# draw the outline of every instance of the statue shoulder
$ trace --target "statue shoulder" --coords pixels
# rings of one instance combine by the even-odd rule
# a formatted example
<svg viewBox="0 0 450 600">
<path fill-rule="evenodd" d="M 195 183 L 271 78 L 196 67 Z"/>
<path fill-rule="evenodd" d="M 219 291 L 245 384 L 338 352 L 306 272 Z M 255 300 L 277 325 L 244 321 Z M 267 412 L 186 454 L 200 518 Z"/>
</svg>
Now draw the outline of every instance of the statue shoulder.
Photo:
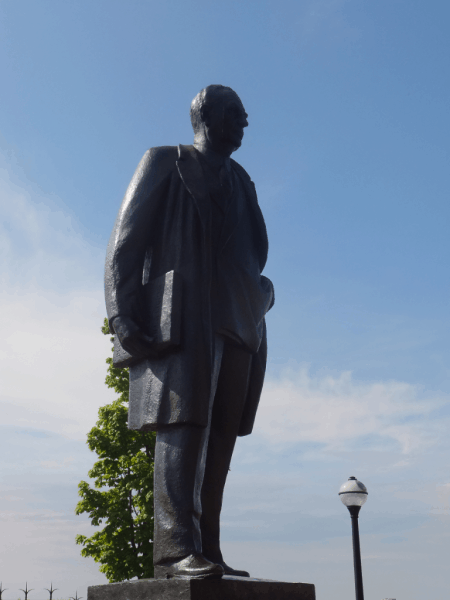
<svg viewBox="0 0 450 600">
<path fill-rule="evenodd" d="M 160 147 L 155 147 L 148 149 L 141 160 L 140 166 L 153 169 L 166 169 L 174 166 L 178 157 L 178 146 L 162 146 Z"/>
<path fill-rule="evenodd" d="M 136 170 L 133 178 L 130 187 L 134 188 L 138 185 L 149 185 L 153 188 L 157 187 L 166 177 L 170 175 L 175 167 L 178 154 L 178 150 L 176 146 L 164 146 L 160 147 L 154 147 L 147 150 L 141 160 Z"/>
</svg>

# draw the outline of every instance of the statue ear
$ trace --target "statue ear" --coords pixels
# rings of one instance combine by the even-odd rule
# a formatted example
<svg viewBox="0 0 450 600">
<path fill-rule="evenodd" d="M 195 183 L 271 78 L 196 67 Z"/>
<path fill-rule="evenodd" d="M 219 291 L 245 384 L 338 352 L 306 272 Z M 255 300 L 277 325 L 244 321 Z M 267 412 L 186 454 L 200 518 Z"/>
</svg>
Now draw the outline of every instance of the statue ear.
<svg viewBox="0 0 450 600">
<path fill-rule="evenodd" d="M 209 127 L 210 123 L 209 112 L 207 106 L 203 105 L 200 110 L 201 118 L 202 123 L 206 126 Z"/>
</svg>

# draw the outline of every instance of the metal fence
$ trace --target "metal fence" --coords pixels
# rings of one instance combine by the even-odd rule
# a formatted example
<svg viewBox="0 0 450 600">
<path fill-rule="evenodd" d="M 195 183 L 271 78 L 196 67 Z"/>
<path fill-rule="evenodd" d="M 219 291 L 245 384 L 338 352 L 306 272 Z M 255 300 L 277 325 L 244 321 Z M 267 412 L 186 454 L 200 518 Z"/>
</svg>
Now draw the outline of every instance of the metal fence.
<svg viewBox="0 0 450 600">
<path fill-rule="evenodd" d="M 28 600 L 28 595 L 31 592 L 36 590 L 28 588 L 27 581 L 26 583 L 25 589 L 19 588 L 18 592 L 19 591 L 24 592 L 24 600 Z M 52 582 L 50 588 L 42 588 L 49 593 L 49 600 L 53 600 L 53 595 L 59 588 L 53 588 Z M 9 589 L 7 588 L 3 588 L 2 582 L 0 582 L 0 600 L 3 600 L 3 593 Z M 82 600 L 83 597 L 78 597 L 77 590 L 74 597 L 69 597 L 68 600 Z M 21 600 L 20 598 L 17 600 Z"/>
</svg>

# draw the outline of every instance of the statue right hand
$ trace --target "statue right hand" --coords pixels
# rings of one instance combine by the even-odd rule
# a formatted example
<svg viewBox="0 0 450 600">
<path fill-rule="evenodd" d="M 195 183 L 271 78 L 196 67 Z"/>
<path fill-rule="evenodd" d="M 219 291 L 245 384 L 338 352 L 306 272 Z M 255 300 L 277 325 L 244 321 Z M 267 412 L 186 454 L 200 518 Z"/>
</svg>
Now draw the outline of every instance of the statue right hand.
<svg viewBox="0 0 450 600">
<path fill-rule="evenodd" d="M 123 348 L 130 354 L 135 357 L 141 358 L 148 357 L 156 357 L 156 353 L 153 345 L 154 339 L 145 334 L 130 317 L 122 316 L 116 316 L 113 321 L 113 328 L 119 339 Z"/>
</svg>

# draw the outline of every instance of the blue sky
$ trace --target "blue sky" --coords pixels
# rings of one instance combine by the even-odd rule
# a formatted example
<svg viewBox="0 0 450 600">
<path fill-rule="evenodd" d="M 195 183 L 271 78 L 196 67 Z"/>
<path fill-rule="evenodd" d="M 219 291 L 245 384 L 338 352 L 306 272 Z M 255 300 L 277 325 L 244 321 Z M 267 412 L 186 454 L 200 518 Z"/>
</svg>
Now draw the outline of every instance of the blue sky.
<svg viewBox="0 0 450 600">
<path fill-rule="evenodd" d="M 89 531 L 89 523 L 73 514 L 77 487 L 94 460 L 84 443 L 99 406 L 113 398 L 102 382 L 109 344 L 98 331 L 105 312 L 102 293 L 103 260 L 107 241 L 124 191 L 139 160 L 148 147 L 192 142 L 188 105 L 198 91 L 210 83 L 229 85 L 238 92 L 250 117 L 242 148 L 234 156 L 254 179 L 270 236 L 270 257 L 265 271 L 276 286 L 276 304 L 268 319 L 269 353 L 267 380 L 254 435 L 239 441 L 225 498 L 223 536 L 229 562 L 258 576 L 315 582 L 318 596 L 332 595 L 341 600 L 353 593 L 349 518 L 335 494 L 349 475 L 357 476 L 369 487 L 369 498 L 360 518 L 366 598 L 446 598 L 449 582 L 445 559 L 450 543 L 449 510 L 450 487 L 448 430 L 450 423 L 449 214 L 449 4 L 442 1 L 362 0 L 200 1 L 3 1 L 0 5 L 0 212 L 2 357 L 0 403 L 1 423 L 0 520 L 8 542 L 0 544 L 0 579 L 8 589 L 5 600 L 15 600 L 26 579 L 35 590 L 29 599 L 41 600 L 51 580 L 63 596 L 86 595 L 86 586 L 104 581 L 93 562 L 80 558 L 74 534 Z"/>
</svg>

